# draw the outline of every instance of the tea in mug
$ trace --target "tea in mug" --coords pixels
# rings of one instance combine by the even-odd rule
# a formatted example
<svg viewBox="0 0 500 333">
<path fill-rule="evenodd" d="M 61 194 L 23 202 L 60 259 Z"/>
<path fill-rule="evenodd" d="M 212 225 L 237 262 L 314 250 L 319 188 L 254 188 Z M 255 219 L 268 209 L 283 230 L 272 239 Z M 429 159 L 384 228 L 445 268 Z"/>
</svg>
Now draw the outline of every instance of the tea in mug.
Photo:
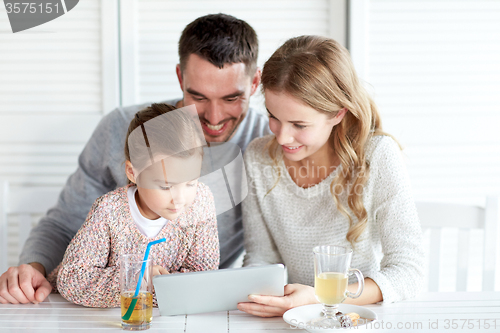
<svg viewBox="0 0 500 333">
<path fill-rule="evenodd" d="M 122 320 L 122 326 L 133 329 L 133 327 L 149 326 L 152 320 L 153 306 L 153 297 L 151 293 L 147 292 L 140 292 L 137 297 L 137 301 L 129 320 Z M 129 292 L 121 294 L 121 316 L 123 317 L 126 313 L 133 299 L 134 292 Z"/>
<path fill-rule="evenodd" d="M 317 300 L 323 304 L 332 305 L 341 303 L 345 300 L 346 296 L 346 292 L 348 283 L 348 279 L 347 275 L 343 273 L 333 272 L 323 272 L 315 277 L 315 292 Z"/>
</svg>

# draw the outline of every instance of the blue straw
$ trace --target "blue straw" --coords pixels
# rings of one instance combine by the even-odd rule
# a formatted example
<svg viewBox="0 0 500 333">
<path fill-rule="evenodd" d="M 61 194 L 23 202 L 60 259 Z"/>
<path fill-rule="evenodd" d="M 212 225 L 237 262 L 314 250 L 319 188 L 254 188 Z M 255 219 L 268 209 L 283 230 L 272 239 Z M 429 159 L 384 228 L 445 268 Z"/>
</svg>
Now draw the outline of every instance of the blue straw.
<svg viewBox="0 0 500 333">
<path fill-rule="evenodd" d="M 146 249 L 144 259 L 142 265 L 140 274 L 135 292 L 133 298 L 129 307 L 127 311 L 123 317 L 121 318 L 124 320 L 129 320 L 132 314 L 134 309 L 137 302 L 137 297 L 139 293 L 141 284 L 144 274 L 146 266 L 146 262 L 149 256 L 151 246 L 166 241 L 166 238 L 162 238 L 154 241 L 149 242 Z"/>
</svg>

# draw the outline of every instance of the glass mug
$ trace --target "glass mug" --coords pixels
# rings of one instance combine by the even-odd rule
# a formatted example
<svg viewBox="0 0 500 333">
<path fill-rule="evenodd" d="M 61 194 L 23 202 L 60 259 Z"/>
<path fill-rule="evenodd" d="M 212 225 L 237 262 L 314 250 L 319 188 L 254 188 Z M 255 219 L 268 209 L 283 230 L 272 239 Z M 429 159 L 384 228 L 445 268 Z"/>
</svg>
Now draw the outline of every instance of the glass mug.
<svg viewBox="0 0 500 333">
<path fill-rule="evenodd" d="M 313 319 L 308 323 L 312 326 L 326 328 L 340 328 L 341 324 L 336 316 L 338 309 L 338 305 L 344 301 L 346 297 L 355 298 L 360 296 L 364 287 L 364 278 L 361 272 L 357 269 L 350 268 L 353 250 L 347 247 L 331 245 L 324 245 L 313 248 L 314 260 L 315 287 L 315 295 L 317 300 L 323 304 L 323 317 Z M 348 283 L 348 277 L 354 273 L 358 280 L 359 284 L 357 292 L 353 293 L 347 291 Z"/>
<path fill-rule="evenodd" d="M 153 287 L 152 283 L 153 273 L 152 268 L 153 266 L 151 260 L 144 261 L 143 254 L 125 254 L 120 256 L 120 272 L 121 318 L 125 315 L 134 299 L 137 299 L 134 309 L 128 320 L 121 319 L 122 330 L 145 330 L 150 328 L 152 319 L 153 305 Z M 145 261 L 146 265 L 138 295 L 134 297 L 141 271 L 142 266 Z"/>
</svg>

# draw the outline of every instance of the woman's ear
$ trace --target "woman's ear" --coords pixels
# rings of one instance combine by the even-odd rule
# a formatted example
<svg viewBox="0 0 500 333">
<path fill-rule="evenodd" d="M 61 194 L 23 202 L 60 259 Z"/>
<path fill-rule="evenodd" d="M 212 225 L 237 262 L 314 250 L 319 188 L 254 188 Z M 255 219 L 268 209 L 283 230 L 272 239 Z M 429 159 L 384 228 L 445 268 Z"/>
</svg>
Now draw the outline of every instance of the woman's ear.
<svg viewBox="0 0 500 333">
<path fill-rule="evenodd" d="M 134 169 L 130 161 L 127 160 L 125 163 L 125 172 L 127 176 L 127 177 L 132 183 L 136 183 L 136 177 Z"/>
<path fill-rule="evenodd" d="M 348 110 L 347 108 L 344 108 L 340 109 L 335 117 L 333 118 L 335 122 L 335 126 L 336 125 L 341 122 Z"/>
</svg>

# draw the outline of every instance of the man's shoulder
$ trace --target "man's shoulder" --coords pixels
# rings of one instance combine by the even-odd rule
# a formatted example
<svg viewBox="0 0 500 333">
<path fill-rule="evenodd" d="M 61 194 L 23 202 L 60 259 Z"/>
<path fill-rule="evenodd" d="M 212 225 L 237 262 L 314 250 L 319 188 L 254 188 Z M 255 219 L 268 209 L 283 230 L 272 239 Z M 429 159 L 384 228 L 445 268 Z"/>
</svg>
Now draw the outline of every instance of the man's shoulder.
<svg viewBox="0 0 500 333">
<path fill-rule="evenodd" d="M 128 106 L 120 106 L 116 108 L 110 112 L 109 116 L 113 118 L 120 117 L 124 119 L 128 123 L 130 122 L 136 113 L 156 102 L 146 102 L 142 103 Z M 174 105 L 182 99 L 178 98 L 176 99 L 172 99 L 159 102 L 162 103 Z"/>
</svg>

